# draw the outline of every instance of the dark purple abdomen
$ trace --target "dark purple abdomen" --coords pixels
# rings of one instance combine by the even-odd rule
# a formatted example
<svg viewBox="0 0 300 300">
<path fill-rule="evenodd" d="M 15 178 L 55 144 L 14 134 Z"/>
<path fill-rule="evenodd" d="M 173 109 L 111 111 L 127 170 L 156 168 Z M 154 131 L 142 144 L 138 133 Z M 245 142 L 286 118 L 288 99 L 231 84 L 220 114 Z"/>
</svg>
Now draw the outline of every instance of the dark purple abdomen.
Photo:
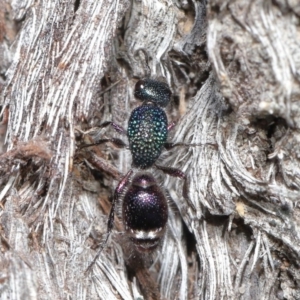
<svg viewBox="0 0 300 300">
<path fill-rule="evenodd" d="M 138 173 L 133 179 L 131 185 L 125 194 L 123 202 L 123 218 L 125 229 L 129 234 L 132 241 L 137 247 L 138 251 L 151 251 L 157 247 L 160 240 L 164 233 L 168 217 L 168 210 L 166 198 L 160 187 L 156 183 L 153 176 L 149 173 Z"/>
</svg>

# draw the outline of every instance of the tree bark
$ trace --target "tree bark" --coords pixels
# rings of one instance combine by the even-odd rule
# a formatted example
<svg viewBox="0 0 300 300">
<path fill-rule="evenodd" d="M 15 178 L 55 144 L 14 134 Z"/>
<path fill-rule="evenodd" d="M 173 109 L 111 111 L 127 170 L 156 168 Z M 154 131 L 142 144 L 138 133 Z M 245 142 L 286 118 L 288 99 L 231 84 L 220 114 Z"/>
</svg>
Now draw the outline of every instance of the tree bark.
<svg viewBox="0 0 300 300">
<path fill-rule="evenodd" d="M 70 0 L 60 1 L 22 1 L 0 0 L 0 103 L 1 113 L 0 136 L 0 226 L 1 249 L 0 291 L 1 299 L 266 299 L 300 299 L 300 262 L 299 211 L 300 170 L 299 166 L 300 84 L 299 27 L 300 7 L 297 1 L 242 0 L 178 1 L 173 0 L 113 1 Z M 189 201 L 182 196 L 182 182 L 154 169 L 150 170 L 169 196 L 169 216 L 167 232 L 158 250 L 150 256 L 142 256 L 135 252 L 125 235 L 122 220 L 122 199 L 118 202 L 114 231 L 91 272 L 85 272 L 105 237 L 111 197 L 119 180 L 131 167 L 131 156 L 129 150 L 113 148 L 110 144 L 81 150 L 80 145 L 105 137 L 121 137 L 113 129 L 89 130 L 106 121 L 113 121 L 126 128 L 131 109 L 141 104 L 132 96 L 135 82 L 147 74 L 145 52 L 149 57 L 149 68 L 153 78 L 164 77 L 172 89 L 173 100 L 166 110 L 170 122 L 177 122 L 169 141 L 195 145 L 175 148 L 162 154 L 157 164 L 180 168 L 188 178 Z"/>
</svg>

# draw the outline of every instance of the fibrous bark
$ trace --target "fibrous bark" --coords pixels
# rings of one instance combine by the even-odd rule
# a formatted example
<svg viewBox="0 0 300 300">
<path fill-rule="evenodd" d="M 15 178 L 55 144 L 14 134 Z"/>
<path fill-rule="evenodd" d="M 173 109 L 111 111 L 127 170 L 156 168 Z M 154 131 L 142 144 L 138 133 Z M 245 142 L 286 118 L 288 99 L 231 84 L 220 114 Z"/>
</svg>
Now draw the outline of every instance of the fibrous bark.
<svg viewBox="0 0 300 300">
<path fill-rule="evenodd" d="M 0 1 L 0 86 L 1 90 L 0 159 L 0 220 L 1 254 L 0 289 L 1 299 L 136 299 L 143 297 L 150 299 L 300 299 L 299 177 L 299 100 L 300 90 L 299 21 L 300 11 L 296 1 L 232 1 L 125 1 Z M 173 102 L 167 109 L 169 120 L 178 122 L 169 140 L 194 145 L 187 147 L 177 147 L 163 154 L 157 163 L 180 168 L 188 177 L 190 203 L 182 197 L 182 183 L 156 170 L 150 170 L 170 196 L 168 230 L 160 248 L 150 257 L 140 257 L 124 237 L 121 210 L 123 201 L 119 200 L 114 233 L 90 273 L 84 273 L 105 236 L 111 196 L 118 181 L 131 167 L 130 152 L 103 145 L 89 149 L 80 149 L 80 145 L 103 137 L 120 136 L 111 129 L 84 132 L 106 121 L 113 121 L 125 127 L 131 111 L 138 104 L 132 95 L 136 79 L 146 76 L 144 52 L 148 53 L 151 77 L 164 77 L 173 90 Z"/>
</svg>

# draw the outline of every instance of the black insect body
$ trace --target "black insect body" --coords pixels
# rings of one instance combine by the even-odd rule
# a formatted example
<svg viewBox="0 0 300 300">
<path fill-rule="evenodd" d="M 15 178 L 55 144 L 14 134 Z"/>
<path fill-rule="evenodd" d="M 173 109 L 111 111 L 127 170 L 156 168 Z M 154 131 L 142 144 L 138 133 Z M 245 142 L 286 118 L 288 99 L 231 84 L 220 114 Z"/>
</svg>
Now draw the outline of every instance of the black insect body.
<svg viewBox="0 0 300 300">
<path fill-rule="evenodd" d="M 130 186 L 125 194 L 123 201 L 123 216 L 126 233 L 139 252 L 151 252 L 157 247 L 161 238 L 164 234 L 168 217 L 168 208 L 165 195 L 157 184 L 153 176 L 149 173 L 139 173 L 135 175 Z"/>
<path fill-rule="evenodd" d="M 135 97 L 140 100 L 144 102 L 151 102 L 156 104 L 160 106 L 161 107 L 165 107 L 169 104 L 171 96 L 171 91 L 169 87 L 166 83 L 159 81 L 151 79 L 142 79 L 144 80 L 139 80 L 136 84 L 134 94 Z"/>
<path fill-rule="evenodd" d="M 120 126 L 112 122 L 103 123 L 101 127 L 112 125 L 114 129 L 120 133 L 127 135 L 129 143 L 129 148 L 131 152 L 133 161 L 132 163 L 133 167 L 144 170 L 154 166 L 169 175 L 184 179 L 183 195 L 188 201 L 185 174 L 178 169 L 156 165 L 155 163 L 165 146 L 167 150 L 177 146 L 186 144 L 173 144 L 167 143 L 168 132 L 171 127 L 168 123 L 167 117 L 163 109 L 170 101 L 171 91 L 166 83 L 150 79 L 145 79 L 137 82 L 134 94 L 137 98 L 143 101 L 142 105 L 133 110 L 129 119 L 127 132 Z M 88 271 L 96 261 L 104 247 L 113 228 L 115 207 L 118 200 L 123 198 L 122 211 L 122 217 L 126 233 L 130 240 L 140 253 L 151 252 L 156 249 L 166 229 L 166 225 L 168 217 L 168 209 L 165 195 L 156 182 L 154 177 L 148 172 L 143 171 L 138 173 L 131 179 L 134 170 L 130 170 L 121 180 L 115 190 L 112 206 L 108 221 L 107 236 L 105 241 L 101 246 L 95 258 L 88 268 Z M 103 139 L 92 145 L 95 145 L 110 142 L 121 149 L 127 146 L 122 140 L 115 138 L 110 139 Z M 86 144 L 84 147 L 91 146 Z"/>
<path fill-rule="evenodd" d="M 153 166 L 164 148 L 169 149 L 182 144 L 173 144 L 167 143 L 168 131 L 172 128 L 173 124 L 169 127 L 166 114 L 162 108 L 166 106 L 170 101 L 171 91 L 166 83 L 151 79 L 144 79 L 138 81 L 136 84 L 134 94 L 138 99 L 143 101 L 142 105 L 134 109 L 131 114 L 128 123 L 128 127 L 127 132 L 123 127 L 112 122 L 106 122 L 100 125 L 100 127 L 106 127 L 110 125 L 118 132 L 127 136 L 129 143 L 129 148 L 131 152 L 133 161 L 132 166 L 141 169 L 146 169 Z M 97 145 L 110 142 L 119 148 L 125 148 L 127 145 L 121 139 L 115 138 L 111 138 L 107 139 L 102 139 L 93 145 Z M 92 145 L 85 145 L 82 147 L 88 147 Z"/>
</svg>

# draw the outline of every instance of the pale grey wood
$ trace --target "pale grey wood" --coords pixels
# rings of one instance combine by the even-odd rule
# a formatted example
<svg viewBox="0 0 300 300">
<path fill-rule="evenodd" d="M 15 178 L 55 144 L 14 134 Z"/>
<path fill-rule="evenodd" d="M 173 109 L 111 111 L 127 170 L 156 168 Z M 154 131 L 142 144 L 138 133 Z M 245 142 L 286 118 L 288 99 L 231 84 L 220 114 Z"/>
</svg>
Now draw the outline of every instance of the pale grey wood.
<svg viewBox="0 0 300 300">
<path fill-rule="evenodd" d="M 299 37 L 299 12 L 297 1 L 177 1 L 146 0 L 140 1 L 0 1 L 0 77 L 2 120 L 0 127 L 0 218 L 1 250 L 0 291 L 1 299 L 275 299 L 300 299 L 299 178 Z M 85 162 L 92 157 L 77 148 L 75 138 L 79 133 L 103 122 L 112 120 L 126 128 L 130 111 L 139 103 L 132 97 L 136 79 L 145 76 L 145 59 L 139 49 L 145 49 L 149 55 L 149 66 L 153 77 L 164 76 L 172 88 L 174 101 L 167 109 L 169 120 L 178 121 L 171 134 L 171 141 L 199 144 L 192 147 L 177 147 L 163 154 L 157 163 L 181 168 L 187 174 L 189 182 L 189 197 L 196 210 L 182 196 L 182 182 L 151 169 L 161 185 L 168 190 L 169 212 L 168 230 L 160 248 L 152 257 L 141 257 L 134 252 L 124 236 L 121 222 L 121 201 L 118 205 L 115 230 L 90 274 L 84 272 L 96 253 L 95 247 L 105 236 L 109 207 L 108 199 L 112 194 L 120 172 L 124 174 L 130 167 L 131 158 L 128 150 L 115 150 L 108 146 L 99 147 L 97 155 L 101 156 L 97 163 L 108 169 L 108 175 L 93 176 L 90 169 L 96 164 Z M 89 133 L 95 137 L 120 135 L 108 128 Z"/>
</svg>

